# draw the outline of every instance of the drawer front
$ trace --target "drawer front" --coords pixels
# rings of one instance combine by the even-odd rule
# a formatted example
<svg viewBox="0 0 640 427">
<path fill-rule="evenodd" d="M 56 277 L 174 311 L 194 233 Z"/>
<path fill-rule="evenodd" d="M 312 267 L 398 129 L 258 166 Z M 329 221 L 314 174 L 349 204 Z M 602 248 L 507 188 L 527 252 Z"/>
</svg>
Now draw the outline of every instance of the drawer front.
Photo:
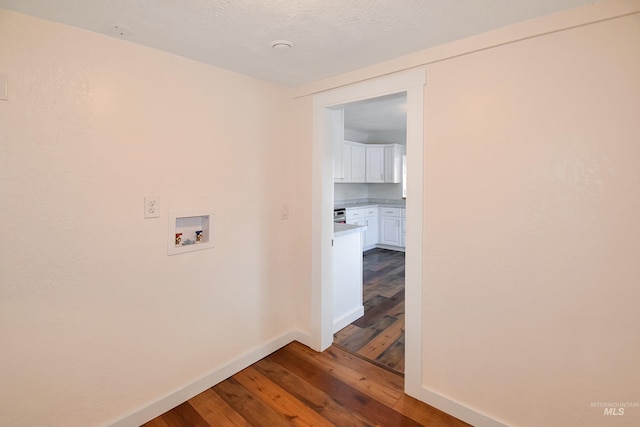
<svg viewBox="0 0 640 427">
<path fill-rule="evenodd" d="M 370 208 L 365 208 L 365 215 L 366 217 L 377 216 L 379 211 L 378 207 L 368 207 Z"/>
<path fill-rule="evenodd" d="M 346 219 L 349 220 L 353 219 L 364 218 L 365 214 L 364 209 L 359 208 L 357 209 L 347 209 L 346 212 Z"/>
<path fill-rule="evenodd" d="M 381 207 L 380 210 L 380 215 L 383 216 L 401 217 L 402 215 L 402 210 L 401 208 L 397 208 Z"/>
</svg>

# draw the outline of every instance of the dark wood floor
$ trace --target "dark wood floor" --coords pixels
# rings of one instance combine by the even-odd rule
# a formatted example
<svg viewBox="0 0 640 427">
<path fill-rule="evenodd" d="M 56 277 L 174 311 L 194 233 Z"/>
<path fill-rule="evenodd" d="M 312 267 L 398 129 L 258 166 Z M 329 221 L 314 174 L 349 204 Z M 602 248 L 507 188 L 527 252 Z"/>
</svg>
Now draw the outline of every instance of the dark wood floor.
<svg viewBox="0 0 640 427">
<path fill-rule="evenodd" d="M 374 364 L 361 357 L 334 346 L 319 354 L 297 342 L 293 342 L 230 378 L 211 388 L 146 424 L 147 427 L 173 427 L 192 426 L 199 427 L 250 426 L 267 427 L 290 426 L 360 426 L 469 426 L 462 421 L 408 396 L 403 393 L 403 376 Z"/>
<path fill-rule="evenodd" d="M 345 349 L 398 372 L 404 373 L 405 279 L 405 253 L 382 249 L 373 249 L 364 253 L 363 264 L 363 300 L 365 308 L 364 316 L 346 327 L 334 335 L 334 344 Z"/>
</svg>

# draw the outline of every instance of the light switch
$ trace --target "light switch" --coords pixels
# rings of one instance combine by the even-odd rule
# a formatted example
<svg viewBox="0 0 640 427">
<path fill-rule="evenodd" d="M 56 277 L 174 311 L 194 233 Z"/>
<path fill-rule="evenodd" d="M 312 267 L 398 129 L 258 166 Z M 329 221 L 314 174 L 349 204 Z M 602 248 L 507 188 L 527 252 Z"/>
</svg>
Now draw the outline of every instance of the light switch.
<svg viewBox="0 0 640 427">
<path fill-rule="evenodd" d="M 8 99 L 8 77 L 7 73 L 0 73 L 0 100 L 3 100 L 7 101 Z"/>
</svg>

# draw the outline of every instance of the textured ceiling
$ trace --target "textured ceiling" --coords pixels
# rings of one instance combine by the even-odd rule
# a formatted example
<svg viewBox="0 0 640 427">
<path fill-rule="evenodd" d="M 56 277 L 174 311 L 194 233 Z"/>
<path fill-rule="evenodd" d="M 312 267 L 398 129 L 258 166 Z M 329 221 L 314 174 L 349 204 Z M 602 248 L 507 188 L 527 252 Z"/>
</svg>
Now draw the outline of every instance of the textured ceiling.
<svg viewBox="0 0 640 427">
<path fill-rule="evenodd" d="M 284 85 L 295 86 L 377 63 L 388 59 L 561 10 L 597 2 L 590 0 L 279 0 L 0 0 L 0 8 L 7 9 L 113 36 Z M 279 39 L 291 40 L 294 48 L 284 51 L 271 49 L 271 42 Z"/>
<path fill-rule="evenodd" d="M 374 135 L 379 132 L 388 132 L 392 131 L 404 134 L 406 131 L 406 93 L 403 92 L 351 103 L 344 105 L 344 113 L 345 129 L 369 135 Z"/>
</svg>

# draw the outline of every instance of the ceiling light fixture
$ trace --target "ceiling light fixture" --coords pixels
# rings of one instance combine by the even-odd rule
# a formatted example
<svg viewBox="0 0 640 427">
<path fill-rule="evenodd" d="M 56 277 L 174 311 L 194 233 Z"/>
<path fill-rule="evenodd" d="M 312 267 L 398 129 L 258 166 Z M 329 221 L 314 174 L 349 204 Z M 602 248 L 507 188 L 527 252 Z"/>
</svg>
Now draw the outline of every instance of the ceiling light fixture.
<svg viewBox="0 0 640 427">
<path fill-rule="evenodd" d="M 293 47 L 293 43 L 291 41 L 283 40 L 276 40 L 271 42 L 271 47 L 275 50 L 287 50 Z"/>
</svg>

